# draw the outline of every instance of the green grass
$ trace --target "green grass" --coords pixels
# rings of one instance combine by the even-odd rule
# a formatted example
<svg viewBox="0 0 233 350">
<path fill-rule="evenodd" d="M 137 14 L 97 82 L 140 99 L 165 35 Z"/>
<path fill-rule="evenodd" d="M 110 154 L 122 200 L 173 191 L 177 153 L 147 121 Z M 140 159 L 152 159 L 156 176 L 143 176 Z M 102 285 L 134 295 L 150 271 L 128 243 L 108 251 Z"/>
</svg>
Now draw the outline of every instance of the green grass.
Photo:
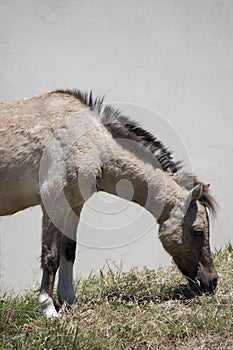
<svg viewBox="0 0 233 350">
<path fill-rule="evenodd" d="M 0 349 L 36 349 L 53 350 L 57 349 L 120 350 L 139 349 L 184 350 L 233 349 L 233 247 L 229 244 L 225 249 L 215 253 L 215 263 L 219 273 L 220 279 L 218 290 L 214 295 L 193 295 L 185 281 L 175 267 L 164 270 L 152 271 L 146 268 L 142 270 L 134 269 L 127 273 L 119 271 L 113 272 L 110 268 L 106 273 L 101 272 L 99 277 L 92 275 L 87 279 L 78 282 L 76 288 L 79 304 L 67 311 L 63 305 L 60 318 L 55 320 L 45 319 L 37 303 L 38 292 L 32 291 L 23 296 L 12 295 L 4 298 L 0 301 Z"/>
</svg>

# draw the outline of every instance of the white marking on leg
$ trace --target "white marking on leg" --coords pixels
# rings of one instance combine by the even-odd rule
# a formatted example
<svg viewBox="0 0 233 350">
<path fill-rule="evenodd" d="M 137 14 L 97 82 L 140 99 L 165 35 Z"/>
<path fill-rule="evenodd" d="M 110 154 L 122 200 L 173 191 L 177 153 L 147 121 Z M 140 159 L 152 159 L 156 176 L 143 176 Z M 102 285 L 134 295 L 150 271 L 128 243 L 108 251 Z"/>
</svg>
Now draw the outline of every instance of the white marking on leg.
<svg viewBox="0 0 233 350">
<path fill-rule="evenodd" d="M 60 316 L 57 312 L 54 305 L 52 298 L 49 296 L 47 292 L 43 291 L 39 294 L 38 301 L 41 306 L 44 313 L 47 318 L 59 317 Z"/>
<path fill-rule="evenodd" d="M 61 255 L 60 258 L 59 274 L 58 289 L 58 297 L 60 302 L 66 302 L 70 305 L 71 305 L 77 302 L 77 300 L 75 296 L 73 282 L 73 262 L 69 261 L 64 257 L 66 256 Z"/>
</svg>

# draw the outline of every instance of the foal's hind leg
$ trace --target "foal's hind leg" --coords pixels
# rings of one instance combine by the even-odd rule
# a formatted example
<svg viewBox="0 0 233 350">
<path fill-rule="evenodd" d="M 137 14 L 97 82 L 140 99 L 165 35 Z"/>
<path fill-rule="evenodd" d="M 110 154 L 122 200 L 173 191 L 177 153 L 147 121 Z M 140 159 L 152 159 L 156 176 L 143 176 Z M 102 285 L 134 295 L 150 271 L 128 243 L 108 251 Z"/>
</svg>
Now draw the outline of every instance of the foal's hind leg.
<svg viewBox="0 0 233 350">
<path fill-rule="evenodd" d="M 55 277 L 59 264 L 59 253 L 60 239 L 61 235 L 59 231 L 53 224 L 50 220 L 45 210 L 42 207 L 43 211 L 42 232 L 42 247 L 41 262 L 41 266 L 43 270 L 43 274 L 42 279 L 38 301 L 47 317 L 57 317 L 58 315 L 53 302 L 53 292 Z"/>
</svg>

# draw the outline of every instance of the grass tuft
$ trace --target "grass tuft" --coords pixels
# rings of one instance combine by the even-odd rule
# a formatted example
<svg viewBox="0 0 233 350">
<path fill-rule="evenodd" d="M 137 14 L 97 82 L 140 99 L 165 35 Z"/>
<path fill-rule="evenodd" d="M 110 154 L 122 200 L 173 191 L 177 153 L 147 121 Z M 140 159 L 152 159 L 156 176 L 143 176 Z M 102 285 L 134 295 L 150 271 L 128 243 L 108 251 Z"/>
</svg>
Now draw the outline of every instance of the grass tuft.
<svg viewBox="0 0 233 350">
<path fill-rule="evenodd" d="M 76 291 L 79 301 L 78 305 L 67 310 L 64 305 L 61 309 L 61 318 L 53 320 L 44 318 L 37 302 L 37 292 L 30 291 L 22 296 L 10 295 L 0 300 L 0 350 L 23 349 L 52 350 L 61 349 L 74 350 L 78 349 L 99 350 L 111 349 L 118 350 L 143 349 L 176 350 L 233 349 L 233 246 L 229 243 L 226 248 L 215 252 L 215 262 L 220 278 L 219 288 L 214 295 L 194 295 L 175 267 L 153 271 L 146 268 L 140 270 L 135 268 L 126 273 L 118 269 L 114 272 L 110 267 L 101 271 L 99 276 L 91 275 L 86 279 L 76 283 Z"/>
</svg>

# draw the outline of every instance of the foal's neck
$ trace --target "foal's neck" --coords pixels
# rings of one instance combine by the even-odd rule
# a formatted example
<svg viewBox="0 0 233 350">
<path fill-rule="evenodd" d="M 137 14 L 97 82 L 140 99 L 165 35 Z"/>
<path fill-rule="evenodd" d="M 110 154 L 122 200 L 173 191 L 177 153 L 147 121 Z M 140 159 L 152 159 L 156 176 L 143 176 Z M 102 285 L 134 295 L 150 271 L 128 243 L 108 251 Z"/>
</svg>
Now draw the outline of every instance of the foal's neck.
<svg viewBox="0 0 233 350">
<path fill-rule="evenodd" d="M 97 189 L 100 191 L 104 191 L 118 196 L 136 203 L 148 210 L 157 220 L 165 219 L 174 205 L 179 191 L 179 187 L 172 177 L 167 173 L 158 168 L 154 168 L 153 165 L 135 157 L 120 157 L 111 159 L 102 170 L 102 175 L 97 184 Z"/>
</svg>

